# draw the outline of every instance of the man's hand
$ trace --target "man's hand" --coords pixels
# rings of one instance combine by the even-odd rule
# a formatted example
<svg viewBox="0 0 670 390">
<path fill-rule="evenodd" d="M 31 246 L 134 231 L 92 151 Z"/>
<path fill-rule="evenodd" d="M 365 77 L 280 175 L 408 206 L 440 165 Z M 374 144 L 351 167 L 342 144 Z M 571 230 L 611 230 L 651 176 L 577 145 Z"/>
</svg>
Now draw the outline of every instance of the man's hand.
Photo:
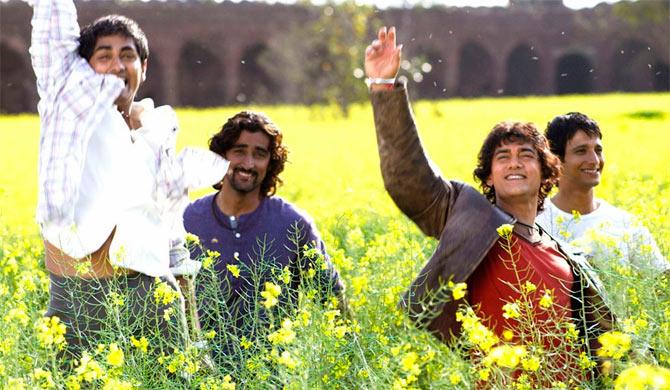
<svg viewBox="0 0 670 390">
<path fill-rule="evenodd" d="M 391 27 L 387 32 L 387 27 L 381 27 L 378 33 L 377 39 L 372 42 L 366 49 L 365 54 L 365 63 L 364 65 L 366 76 L 370 78 L 384 78 L 386 79 L 395 78 L 398 72 L 400 65 L 402 45 L 396 47 L 396 34 L 395 27 Z M 385 89 L 385 85 L 371 84 L 371 90 Z"/>
<path fill-rule="evenodd" d="M 137 129 L 142 127 L 141 115 L 144 111 L 148 111 L 154 109 L 154 101 L 150 98 L 145 98 L 138 102 L 132 102 L 130 109 L 129 122 L 131 129 Z"/>
</svg>

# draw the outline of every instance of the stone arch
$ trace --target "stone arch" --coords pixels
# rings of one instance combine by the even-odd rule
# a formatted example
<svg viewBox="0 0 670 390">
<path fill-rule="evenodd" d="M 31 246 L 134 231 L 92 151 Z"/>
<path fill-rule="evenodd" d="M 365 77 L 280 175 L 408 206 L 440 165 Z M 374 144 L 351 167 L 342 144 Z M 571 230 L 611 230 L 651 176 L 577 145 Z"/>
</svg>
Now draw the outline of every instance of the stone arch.
<svg viewBox="0 0 670 390">
<path fill-rule="evenodd" d="M 540 88 L 540 75 L 541 70 L 539 57 L 534 51 L 533 47 L 526 44 L 520 44 L 512 50 L 507 59 L 505 88 L 504 93 L 508 95 L 526 95 L 539 92 Z"/>
<path fill-rule="evenodd" d="M 178 71 L 178 98 L 179 104 L 184 106 L 207 107 L 220 106 L 229 102 L 226 98 L 225 77 L 224 67 L 221 61 L 213 52 L 196 42 L 188 42 L 182 48 L 179 56 Z"/>
<path fill-rule="evenodd" d="M 636 92 L 639 91 L 652 90 L 655 85 L 654 79 L 655 71 L 652 66 L 656 64 L 656 59 L 654 53 L 648 45 L 638 40 L 630 40 L 624 42 L 618 47 L 616 47 L 612 57 L 612 76 L 611 85 L 615 90 Z"/>
<path fill-rule="evenodd" d="M 444 56 L 435 49 L 431 48 L 420 47 L 416 52 L 416 58 L 422 60 L 417 65 L 417 69 L 414 69 L 414 74 L 408 75 L 410 82 L 414 82 L 417 98 L 426 99 L 438 99 L 446 97 L 446 62 Z M 416 73 L 420 73 L 420 77 L 416 76 Z"/>
<path fill-rule="evenodd" d="M 458 71 L 459 76 L 458 87 L 458 95 L 463 96 L 473 96 L 492 95 L 495 90 L 494 71 L 495 71 L 492 57 L 486 49 L 481 45 L 475 42 L 468 42 L 460 48 Z"/>
<path fill-rule="evenodd" d="M 560 94 L 583 93 L 588 93 L 593 91 L 593 78 L 592 74 L 593 68 L 590 59 L 584 54 L 575 52 L 564 55 L 558 59 L 555 79 L 556 93 Z"/>
<path fill-rule="evenodd" d="M 29 60 L 21 51 L 17 50 L 5 41 L 1 41 L 0 44 L 0 112 L 5 113 L 15 113 L 32 111 L 36 111 L 36 99 L 35 80 Z"/>
<path fill-rule="evenodd" d="M 254 103 L 270 103 L 277 102 L 280 97 L 277 92 L 278 88 L 275 82 L 272 78 L 266 71 L 263 65 L 264 56 L 268 49 L 265 43 L 257 43 L 248 47 L 243 51 L 240 62 L 239 71 L 239 84 L 237 93 L 235 95 L 235 100 L 239 103 L 253 102 Z"/>
<path fill-rule="evenodd" d="M 147 74 L 146 80 L 140 88 L 138 92 L 138 98 L 142 98 L 147 97 L 152 98 L 157 106 L 165 104 L 165 83 L 163 66 L 160 60 L 160 56 L 153 52 L 152 51 L 148 59 Z"/>
<path fill-rule="evenodd" d="M 654 67 L 655 72 L 654 75 L 654 91 L 670 91 L 670 66 L 666 63 L 661 62 L 663 61 L 658 61 Z"/>
</svg>

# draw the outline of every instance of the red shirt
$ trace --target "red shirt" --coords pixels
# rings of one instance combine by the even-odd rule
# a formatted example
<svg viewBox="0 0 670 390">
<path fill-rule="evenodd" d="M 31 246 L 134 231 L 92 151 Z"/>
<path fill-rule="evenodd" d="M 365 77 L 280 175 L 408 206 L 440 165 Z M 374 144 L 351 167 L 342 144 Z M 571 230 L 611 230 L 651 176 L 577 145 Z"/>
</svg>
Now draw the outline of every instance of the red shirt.
<svg viewBox="0 0 670 390">
<path fill-rule="evenodd" d="M 527 280 L 536 286 L 536 290 L 528 294 L 529 300 L 533 308 L 535 324 L 543 324 L 568 318 L 571 314 L 571 304 L 570 291 L 574 282 L 574 277 L 569 264 L 563 255 L 555 249 L 541 242 L 531 243 L 514 232 L 511 239 L 511 250 L 513 256 L 503 249 L 506 240 L 500 239 L 496 242 L 479 267 L 468 280 L 469 301 L 485 325 L 501 338 L 505 329 L 512 330 L 515 334 L 514 340 L 518 340 L 518 335 L 516 331 L 519 326 L 517 320 L 503 317 L 503 305 L 521 299 L 521 291 Z M 540 307 L 540 300 L 545 293 L 545 289 L 552 290 L 554 314 Z"/>
</svg>

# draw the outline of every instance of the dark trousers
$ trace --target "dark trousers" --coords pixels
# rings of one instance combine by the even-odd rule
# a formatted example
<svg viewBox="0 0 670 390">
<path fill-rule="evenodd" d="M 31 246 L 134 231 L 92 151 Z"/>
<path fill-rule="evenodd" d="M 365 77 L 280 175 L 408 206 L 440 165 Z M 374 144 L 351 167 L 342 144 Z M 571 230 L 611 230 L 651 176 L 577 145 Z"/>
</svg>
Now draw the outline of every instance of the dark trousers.
<svg viewBox="0 0 670 390">
<path fill-rule="evenodd" d="M 154 294 L 155 288 L 160 281 L 166 282 L 176 291 L 180 291 L 172 275 L 157 279 L 140 273 L 105 279 L 87 279 L 50 275 L 50 297 L 46 317 L 57 316 L 67 327 L 65 337 L 67 344 L 60 356 L 65 366 L 76 364 L 83 350 L 95 348 L 99 342 L 128 341 L 131 337 L 152 339 L 151 346 L 157 354 L 161 349 L 170 353 L 174 347 L 181 349 L 185 346 L 188 336 L 184 307 L 184 301 L 181 295 L 170 304 L 165 304 L 156 301 Z M 166 310 L 170 314 L 167 319 Z"/>
</svg>

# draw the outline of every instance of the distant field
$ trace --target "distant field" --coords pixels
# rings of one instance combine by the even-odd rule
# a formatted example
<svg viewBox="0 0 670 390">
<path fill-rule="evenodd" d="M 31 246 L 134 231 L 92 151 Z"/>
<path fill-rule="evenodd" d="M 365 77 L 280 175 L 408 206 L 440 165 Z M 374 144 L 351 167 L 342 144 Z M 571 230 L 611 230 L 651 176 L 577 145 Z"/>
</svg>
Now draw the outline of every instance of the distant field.
<svg viewBox="0 0 670 390">
<path fill-rule="evenodd" d="M 596 119 L 603 130 L 606 159 L 606 171 L 597 195 L 617 202 L 620 184 L 631 178 L 642 177 L 668 182 L 670 162 L 670 94 L 610 94 L 587 96 L 508 98 L 466 100 L 460 99 L 432 102 L 420 102 L 414 106 L 423 141 L 432 158 L 447 176 L 471 181 L 475 158 L 484 135 L 496 122 L 507 119 L 533 121 L 541 128 L 556 114 L 580 110 Z M 261 107 L 285 132 L 285 143 L 290 147 L 290 161 L 283 176 L 285 184 L 278 192 L 319 217 L 354 207 L 393 210 L 391 203 L 384 193 L 379 172 L 371 110 L 368 104 L 354 107 L 349 118 L 338 117 L 329 108 L 285 107 Z M 3 168 L 0 174 L 0 217 L 10 225 L 34 230 L 33 219 L 37 193 L 37 155 L 39 135 L 39 123 L 36 115 L 0 116 L 0 163 Z M 192 145 L 205 146 L 208 139 L 226 119 L 242 107 L 228 107 L 217 109 L 178 109 L 181 126 L 179 146 Z"/>
</svg>

